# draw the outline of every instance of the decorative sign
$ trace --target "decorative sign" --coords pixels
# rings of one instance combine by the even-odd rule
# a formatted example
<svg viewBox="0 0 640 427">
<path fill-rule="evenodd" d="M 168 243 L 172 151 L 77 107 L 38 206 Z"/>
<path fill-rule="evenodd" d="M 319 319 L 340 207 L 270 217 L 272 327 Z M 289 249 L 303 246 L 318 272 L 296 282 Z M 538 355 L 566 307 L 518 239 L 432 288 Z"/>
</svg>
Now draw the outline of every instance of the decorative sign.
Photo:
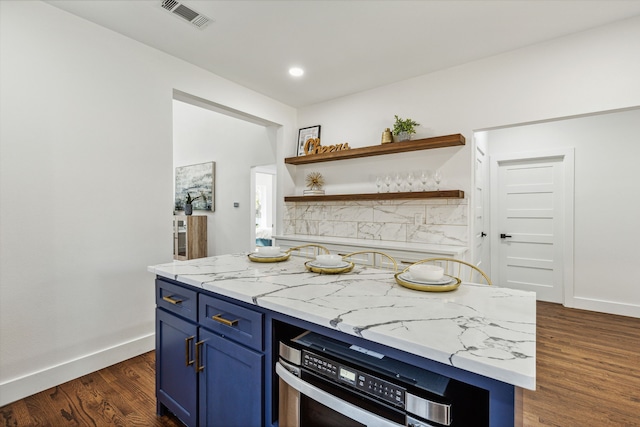
<svg viewBox="0 0 640 427">
<path fill-rule="evenodd" d="M 340 144 L 325 146 L 320 146 L 320 138 L 310 138 L 306 140 L 303 148 L 305 155 L 325 153 L 332 152 L 342 151 L 351 149 L 347 142 Z"/>
</svg>

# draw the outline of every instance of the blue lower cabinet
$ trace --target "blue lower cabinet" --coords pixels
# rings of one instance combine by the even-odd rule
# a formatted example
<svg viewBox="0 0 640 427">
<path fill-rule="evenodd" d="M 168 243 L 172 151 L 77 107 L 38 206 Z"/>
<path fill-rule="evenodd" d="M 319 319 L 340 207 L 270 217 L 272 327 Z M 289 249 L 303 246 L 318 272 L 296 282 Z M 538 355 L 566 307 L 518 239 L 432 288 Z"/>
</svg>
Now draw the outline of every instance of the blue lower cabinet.
<svg viewBox="0 0 640 427">
<path fill-rule="evenodd" d="M 188 427 L 262 427 L 265 410 L 264 380 L 263 321 L 262 314 L 184 287 L 176 283 L 158 278 L 156 282 L 157 299 L 156 318 L 156 380 L 157 414 L 162 415 L 170 411 Z"/>
<path fill-rule="evenodd" d="M 263 427 L 264 400 L 263 388 L 264 363 L 264 355 L 260 353 L 240 345 L 204 329 L 200 328 L 199 333 L 199 357 L 200 361 L 199 384 L 199 425 L 210 427 Z"/>
<path fill-rule="evenodd" d="M 186 425 L 190 427 L 196 426 L 197 420 L 197 375 L 194 362 L 195 339 L 197 335 L 197 326 L 172 314 L 161 309 L 156 309 L 156 383 L 157 411 L 161 416 L 167 410 L 174 414 Z"/>
</svg>

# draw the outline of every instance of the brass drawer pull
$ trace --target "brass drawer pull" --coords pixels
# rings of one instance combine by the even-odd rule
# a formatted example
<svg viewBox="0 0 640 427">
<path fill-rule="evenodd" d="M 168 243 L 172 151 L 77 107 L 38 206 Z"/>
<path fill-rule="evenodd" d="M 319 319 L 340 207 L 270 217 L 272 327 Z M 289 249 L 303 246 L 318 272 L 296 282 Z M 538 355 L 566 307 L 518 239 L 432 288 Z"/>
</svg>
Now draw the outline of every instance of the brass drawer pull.
<svg viewBox="0 0 640 427">
<path fill-rule="evenodd" d="M 211 317 L 213 320 L 231 327 L 236 326 L 239 320 L 238 319 L 234 320 L 228 320 L 221 317 L 224 313 L 220 313 Z"/>
<path fill-rule="evenodd" d="M 180 304 L 184 301 L 182 300 L 172 298 L 172 296 L 165 296 L 161 298 L 165 301 L 175 305 Z"/>
<path fill-rule="evenodd" d="M 194 362 L 195 361 L 190 358 L 191 352 L 190 353 L 191 346 L 192 345 L 190 345 L 193 341 L 195 337 L 196 336 L 191 336 L 185 339 L 185 360 L 186 366 L 191 366 Z"/>
<path fill-rule="evenodd" d="M 202 365 L 201 366 L 202 358 L 202 345 L 205 341 L 197 341 L 195 345 L 196 360 L 195 363 L 195 371 L 198 372 L 202 372 L 206 366 Z"/>
</svg>

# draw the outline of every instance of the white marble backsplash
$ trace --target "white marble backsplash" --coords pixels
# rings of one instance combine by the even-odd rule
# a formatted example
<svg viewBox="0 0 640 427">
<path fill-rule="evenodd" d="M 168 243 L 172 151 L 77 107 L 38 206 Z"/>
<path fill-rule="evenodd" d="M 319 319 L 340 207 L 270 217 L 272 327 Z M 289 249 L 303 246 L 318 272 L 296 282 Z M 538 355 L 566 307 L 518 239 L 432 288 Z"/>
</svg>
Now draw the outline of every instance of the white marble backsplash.
<svg viewBox="0 0 640 427">
<path fill-rule="evenodd" d="M 468 199 L 426 199 L 424 200 L 354 201 L 326 202 L 286 202 L 284 212 L 284 235 L 294 234 L 299 235 L 352 238 L 374 240 L 464 246 L 468 246 L 469 218 Z"/>
</svg>

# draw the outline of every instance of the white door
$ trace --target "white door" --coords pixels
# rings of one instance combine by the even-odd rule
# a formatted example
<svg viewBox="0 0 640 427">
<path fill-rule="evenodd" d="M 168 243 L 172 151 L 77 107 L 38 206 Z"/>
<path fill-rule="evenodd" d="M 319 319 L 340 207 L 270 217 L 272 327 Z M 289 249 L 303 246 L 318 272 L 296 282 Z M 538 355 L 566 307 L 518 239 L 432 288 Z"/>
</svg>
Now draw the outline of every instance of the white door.
<svg viewBox="0 0 640 427">
<path fill-rule="evenodd" d="M 486 142 L 481 138 L 476 138 L 476 149 L 475 160 L 474 181 L 473 222 L 473 240 L 474 246 L 473 263 L 491 277 L 490 253 L 490 241 L 487 236 L 489 231 L 489 222 L 487 218 L 489 213 L 488 204 L 488 193 L 487 188 L 488 168 L 486 152 Z"/>
<path fill-rule="evenodd" d="M 492 187 L 496 192 L 492 197 L 492 216 L 495 227 L 492 227 L 492 241 L 493 275 L 494 283 L 502 286 L 537 292 L 537 300 L 563 303 L 564 298 L 565 243 L 572 246 L 572 242 L 565 242 L 565 237 L 573 233 L 567 233 L 566 215 L 572 214 L 572 209 L 566 209 L 568 199 L 573 199 L 572 186 L 566 186 L 566 175 L 568 171 L 564 155 L 549 157 L 531 157 L 520 159 L 492 159 Z"/>
</svg>

